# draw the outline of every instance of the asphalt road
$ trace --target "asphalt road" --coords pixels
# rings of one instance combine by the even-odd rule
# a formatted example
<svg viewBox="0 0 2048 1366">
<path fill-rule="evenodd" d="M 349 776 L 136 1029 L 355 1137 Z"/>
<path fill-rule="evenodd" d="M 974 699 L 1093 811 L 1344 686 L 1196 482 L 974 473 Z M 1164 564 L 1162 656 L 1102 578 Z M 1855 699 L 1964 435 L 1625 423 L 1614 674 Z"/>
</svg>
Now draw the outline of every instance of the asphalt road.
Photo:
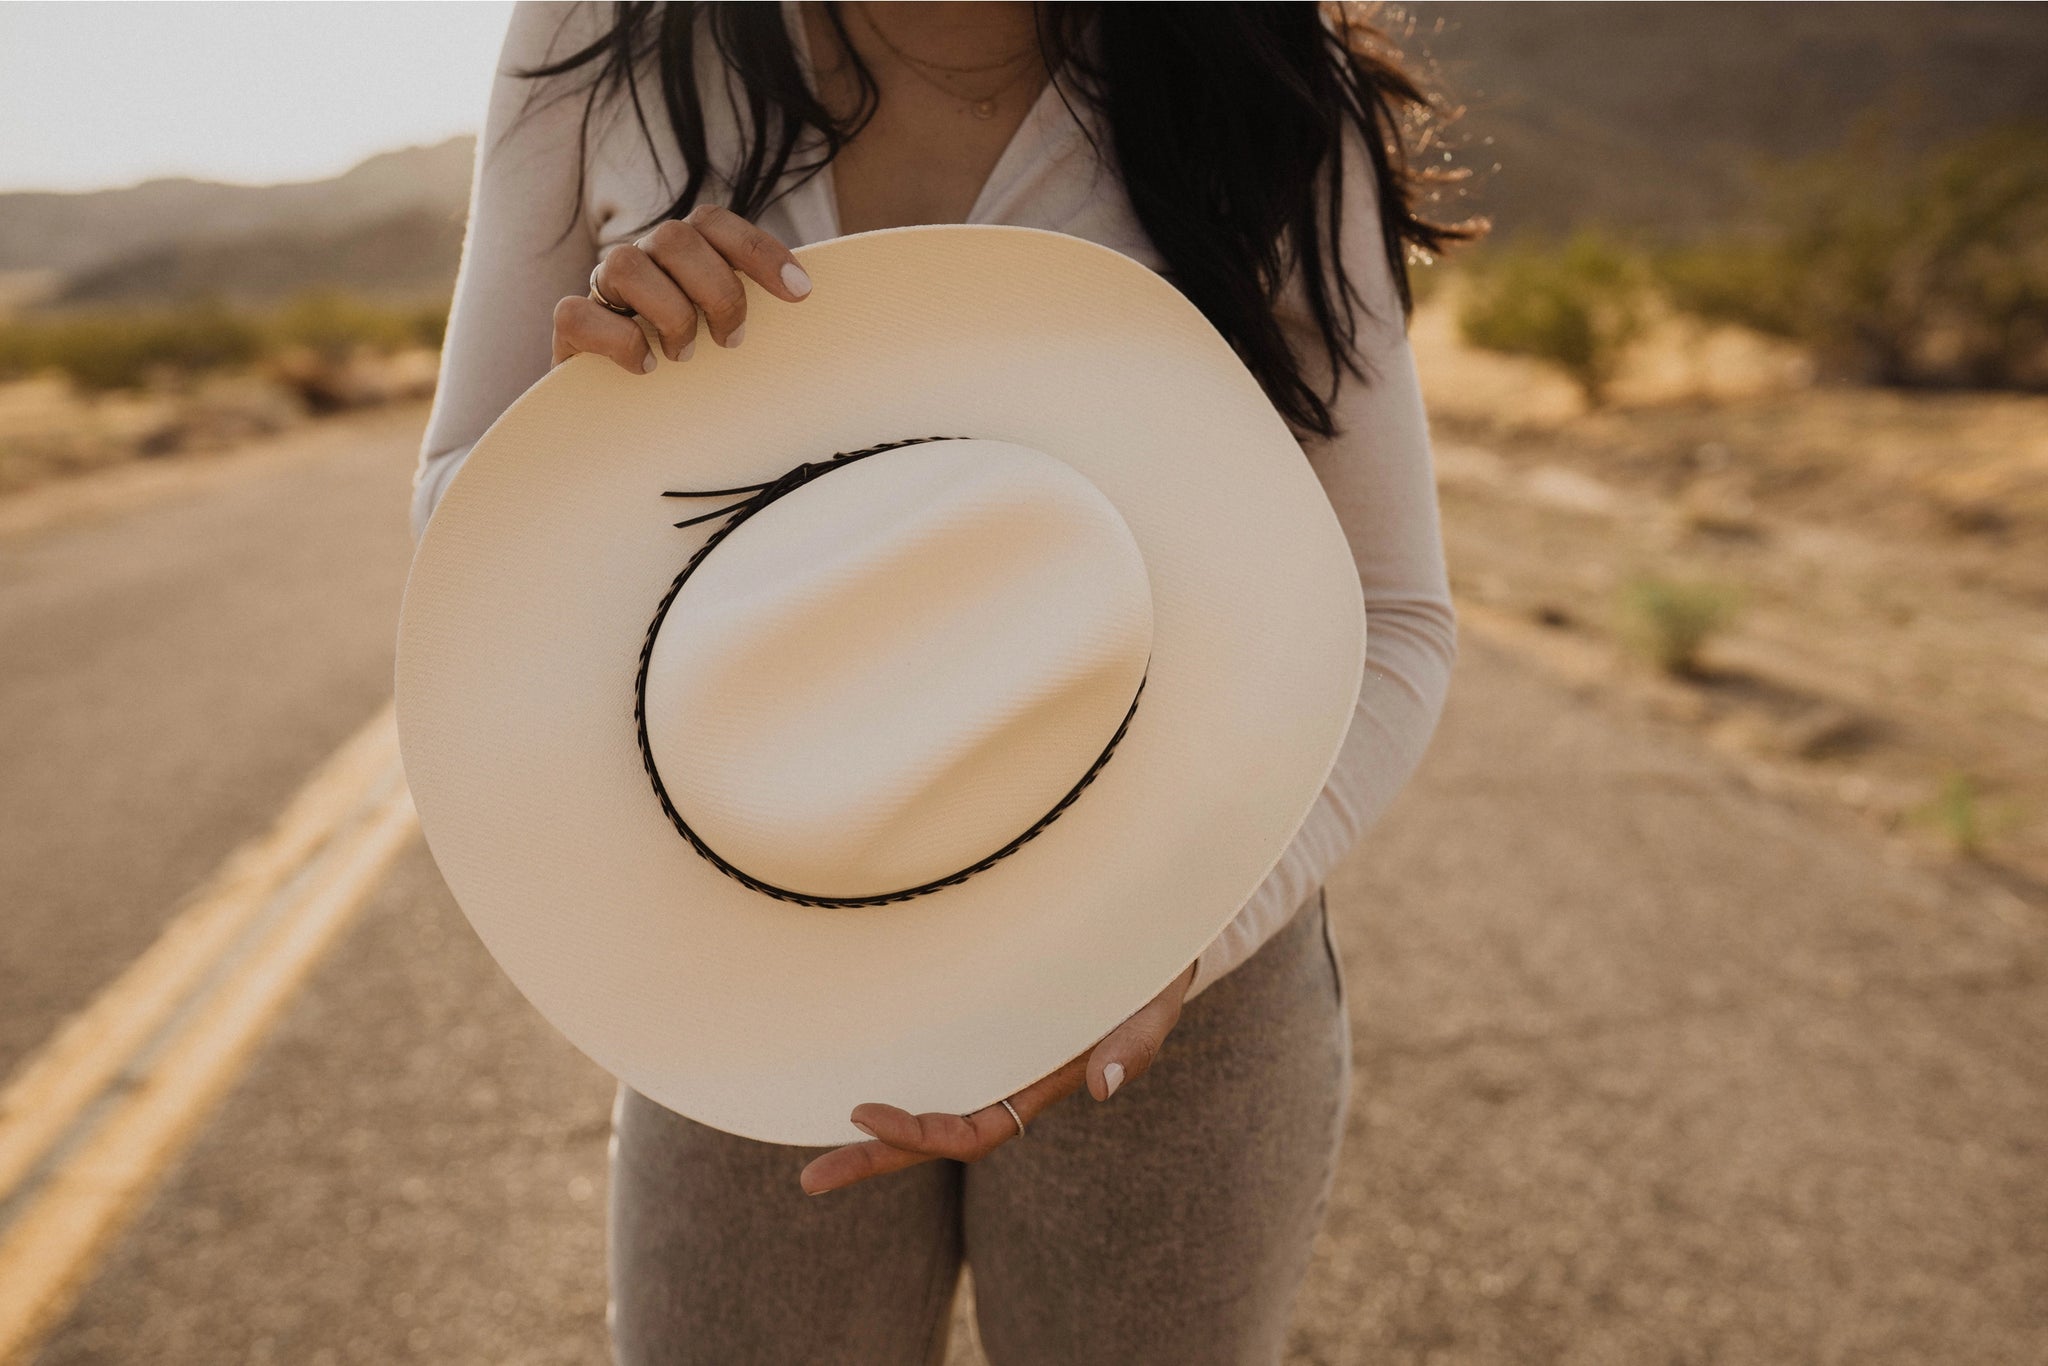
<svg viewBox="0 0 2048 1366">
<path fill-rule="evenodd" d="M 1846 815 L 1758 795 L 1681 732 L 1623 716 L 1469 634 L 1446 722 L 1424 771 L 1331 887 L 1355 1015 L 1357 1086 L 1339 1187 L 1299 1314 L 1291 1360 L 1302 1363 L 1959 1363 L 2040 1366 L 2048 1351 L 2048 918 L 1969 870 L 1916 866 Z M 38 1359 L 44 1363 L 600 1362 L 604 1359 L 602 1225 L 609 1083 L 525 1008 L 476 943 L 416 839 Z M 382 701 L 404 557 L 403 490 L 419 413 L 363 417 L 211 478 L 175 501 L 136 503 L 0 542 L 1 895 L 7 899 L 0 1035 L 12 1061 L 145 944 L 177 895 L 264 821 L 306 771 Z"/>
<path fill-rule="evenodd" d="M 187 463 L 140 466 L 0 502 L 0 802 L 0 1074 L 7 1071 L 155 939 L 180 896 L 199 884 L 233 848 L 265 827 L 308 774 L 390 695 L 396 614 L 410 553 L 404 497 L 425 409 L 412 405 L 314 427 L 283 441 Z"/>
</svg>

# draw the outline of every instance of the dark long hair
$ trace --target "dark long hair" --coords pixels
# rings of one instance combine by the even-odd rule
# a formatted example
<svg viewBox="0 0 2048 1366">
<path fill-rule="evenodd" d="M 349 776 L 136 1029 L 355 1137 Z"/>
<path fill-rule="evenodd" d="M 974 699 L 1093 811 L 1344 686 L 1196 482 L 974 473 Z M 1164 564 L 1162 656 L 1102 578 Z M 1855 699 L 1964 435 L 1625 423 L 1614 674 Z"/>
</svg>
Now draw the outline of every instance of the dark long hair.
<svg viewBox="0 0 2048 1366">
<path fill-rule="evenodd" d="M 1038 40 L 1058 95 L 1073 112 L 1071 92 L 1103 115 L 1116 165 L 1137 218 L 1166 262 L 1166 275 L 1234 347 L 1276 407 L 1295 428 L 1327 437 L 1336 433 L 1329 406 L 1344 373 L 1367 379 L 1357 359 L 1357 310 L 1366 307 L 1341 258 L 1342 142 L 1347 123 L 1361 129 L 1377 183 L 1381 242 L 1406 316 L 1412 307 L 1406 259 L 1410 247 L 1433 255 L 1484 230 L 1483 223 L 1440 224 L 1423 217 L 1421 203 L 1434 172 L 1416 168 L 1402 132 L 1433 104 L 1392 53 L 1363 5 L 1300 3 L 1067 3 L 1036 6 Z M 861 99 L 848 120 L 837 122 L 810 90 L 777 3 L 615 3 L 608 31 L 559 60 L 513 73 L 538 80 L 598 62 L 579 133 L 586 153 L 592 114 L 606 96 L 623 92 L 654 154 L 636 71 L 652 56 L 667 116 L 688 170 L 676 202 L 634 231 L 689 213 L 715 169 L 733 186 L 725 206 L 750 219 L 823 167 L 874 116 L 880 94 L 833 4 L 826 11 L 855 68 Z M 739 77 L 744 143 L 734 167 L 709 165 L 695 64 L 701 17 L 725 65 Z M 1328 395 L 1308 382 L 1273 307 L 1296 265 L 1331 365 Z M 792 164 L 807 132 L 823 139 L 820 156 Z M 1081 40 L 1095 22 L 1097 54 Z"/>
</svg>

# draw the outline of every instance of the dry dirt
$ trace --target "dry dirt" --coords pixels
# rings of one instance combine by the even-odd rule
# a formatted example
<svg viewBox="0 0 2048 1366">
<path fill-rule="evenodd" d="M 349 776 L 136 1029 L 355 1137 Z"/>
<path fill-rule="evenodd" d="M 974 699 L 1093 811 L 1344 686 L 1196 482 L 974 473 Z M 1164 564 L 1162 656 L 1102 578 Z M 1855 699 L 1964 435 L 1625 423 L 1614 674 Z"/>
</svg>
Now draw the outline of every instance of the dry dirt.
<svg viewBox="0 0 2048 1366">
<path fill-rule="evenodd" d="M 1356 1037 L 1356 1093 L 1334 1199 L 1297 1312 L 1287 1360 L 1300 1366 L 1631 1366 L 1663 1362 L 2035 1365 L 2047 1320 L 2043 1151 L 2048 921 L 1986 866 L 1923 856 L 1829 803 L 1767 793 L 1695 744 L 1700 725 L 1769 712 L 1629 667 L 1607 641 L 1599 583 L 1640 546 L 1664 564 L 1720 548 L 1656 540 L 1668 503 L 1582 468 L 1445 439 L 1447 528 L 1471 626 L 1443 727 L 1418 778 L 1329 887 Z M 114 1362 L 602 1362 L 607 1080 L 517 1000 L 415 844 L 38 1358 L 42 1366 Z M 190 472 L 186 490 L 99 474 L 5 522 L 15 617 L 0 675 L 48 725 L 17 729 L 5 790 L 39 821 L 0 822 L 44 887 L 15 901 L 74 913 L 17 917 L 21 964 L 74 964 L 74 999 L 148 937 L 148 917 L 215 863 L 370 706 L 389 679 L 389 615 L 407 558 L 402 501 L 423 408 L 366 414 L 224 456 L 137 465 L 116 475 Z M 1764 535 L 1709 566 L 1772 587 L 1713 662 L 1837 697 L 1903 652 L 1945 687 L 1967 684 L 1910 625 L 1887 650 L 1849 650 L 1860 615 L 1826 595 L 1896 582 L 1910 542 L 1861 537 L 1874 569 L 1846 555 L 1786 558 L 1799 540 L 1766 510 Z M 1923 752 L 1891 737 L 1849 759 L 1755 759 L 1757 773 L 1816 772 L 1841 783 Z M 1967 598 L 1929 572 L 1930 613 L 1977 601 L 1994 620 L 1949 627 L 1963 647 L 2019 620 L 2002 589 Z M 1930 693 L 1930 735 L 1949 736 L 1983 704 Z M 1 993 L 22 1041 L 42 1036 L 60 1000 L 34 1021 L 19 990 Z M 1576 626 L 1535 625 L 1528 606 L 1584 602 Z M 1782 621 L 1782 658 L 1749 662 L 1770 621 Z M 64 821 L 66 810 L 115 809 L 121 822 Z M 1868 687 L 1872 715 L 1900 714 L 1881 687 Z M 979 1360 L 963 1326 L 954 1366 Z M 2012 744 L 2039 743 L 2022 715 Z"/>
<path fill-rule="evenodd" d="M 56 370 L 0 384 L 0 495 L 97 470 L 170 456 L 224 451 L 305 424 L 330 411 L 365 408 L 430 397 L 436 379 L 439 351 L 417 348 L 386 356 L 363 354 L 332 363 L 307 352 L 286 353 L 248 370 L 189 377 L 166 374 L 142 391 L 85 392 Z"/>
<path fill-rule="evenodd" d="M 1695 724 L 1769 782 L 1825 791 L 1932 849 L 1976 839 L 1978 856 L 2037 894 L 2048 869 L 2048 396 L 1879 392 L 1812 388 L 1795 356 L 1751 338 L 1668 326 L 1634 359 L 1608 411 L 1587 412 L 1570 386 L 1538 364 L 1473 352 L 1458 344 L 1448 301 L 1420 314 L 1414 333 L 1435 431 L 1450 565 L 1469 621 L 1577 680 Z M 1627 656 L 1623 585 L 1639 574 L 1720 586 L 1741 605 L 1732 625 L 1709 643 L 1699 677 L 1674 680 Z"/>
</svg>

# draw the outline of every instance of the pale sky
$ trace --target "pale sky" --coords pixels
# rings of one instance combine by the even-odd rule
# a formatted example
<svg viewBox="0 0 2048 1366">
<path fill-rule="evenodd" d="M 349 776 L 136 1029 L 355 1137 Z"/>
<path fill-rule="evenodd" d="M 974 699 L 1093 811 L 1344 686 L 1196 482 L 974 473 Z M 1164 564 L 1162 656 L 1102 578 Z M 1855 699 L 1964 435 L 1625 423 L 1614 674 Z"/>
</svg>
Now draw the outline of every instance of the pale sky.
<svg viewBox="0 0 2048 1366">
<path fill-rule="evenodd" d="M 0 190 L 95 190 L 173 174 L 251 184 L 335 176 L 373 153 L 478 131 L 511 5 L 508 0 L 327 0 L 0 0 Z"/>
</svg>

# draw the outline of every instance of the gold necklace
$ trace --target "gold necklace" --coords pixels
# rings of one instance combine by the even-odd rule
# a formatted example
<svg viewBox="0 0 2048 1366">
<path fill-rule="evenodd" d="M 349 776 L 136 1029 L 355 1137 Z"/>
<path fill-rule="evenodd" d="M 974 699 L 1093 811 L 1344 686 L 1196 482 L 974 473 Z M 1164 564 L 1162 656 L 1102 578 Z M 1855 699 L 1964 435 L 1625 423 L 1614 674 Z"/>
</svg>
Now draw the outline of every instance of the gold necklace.
<svg viewBox="0 0 2048 1366">
<path fill-rule="evenodd" d="M 883 31 L 863 3 L 860 12 L 868 28 L 885 47 L 930 86 L 953 98 L 967 100 L 976 118 L 985 120 L 993 117 L 997 111 L 997 98 L 1016 85 L 1032 69 L 1028 59 L 1039 56 L 1036 42 L 997 62 L 972 67 L 952 67 L 914 56 L 901 48 Z M 994 89 L 975 95 L 964 94 L 940 81 L 929 71 L 942 71 L 958 74 L 979 73 L 998 69 L 1024 58 L 1028 62 Z"/>
</svg>

